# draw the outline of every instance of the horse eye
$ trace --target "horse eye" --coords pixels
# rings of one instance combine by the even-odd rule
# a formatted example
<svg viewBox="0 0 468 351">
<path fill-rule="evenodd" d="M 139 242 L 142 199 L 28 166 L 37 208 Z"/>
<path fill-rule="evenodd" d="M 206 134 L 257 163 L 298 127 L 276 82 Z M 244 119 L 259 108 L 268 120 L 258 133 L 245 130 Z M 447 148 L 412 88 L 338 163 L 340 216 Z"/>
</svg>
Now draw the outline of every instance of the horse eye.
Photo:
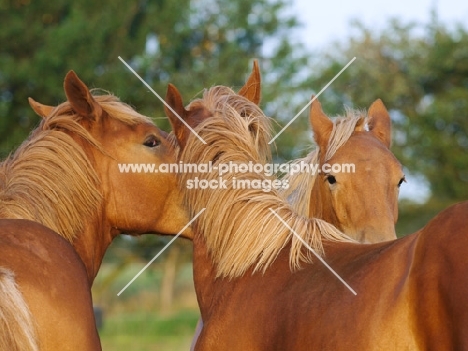
<svg viewBox="0 0 468 351">
<path fill-rule="evenodd" d="M 334 184 L 336 183 L 336 179 L 335 176 L 332 175 L 328 175 L 326 178 L 326 179 L 329 183 L 330 184 Z"/>
<path fill-rule="evenodd" d="M 398 185 L 399 188 L 401 186 L 403 182 L 406 182 L 406 178 L 404 177 L 402 177 L 399 182 Z"/>
<path fill-rule="evenodd" d="M 143 144 L 143 145 L 147 147 L 151 147 L 151 148 L 159 146 L 161 142 L 160 141 L 157 137 L 153 136 L 151 136 L 147 138 Z"/>
</svg>

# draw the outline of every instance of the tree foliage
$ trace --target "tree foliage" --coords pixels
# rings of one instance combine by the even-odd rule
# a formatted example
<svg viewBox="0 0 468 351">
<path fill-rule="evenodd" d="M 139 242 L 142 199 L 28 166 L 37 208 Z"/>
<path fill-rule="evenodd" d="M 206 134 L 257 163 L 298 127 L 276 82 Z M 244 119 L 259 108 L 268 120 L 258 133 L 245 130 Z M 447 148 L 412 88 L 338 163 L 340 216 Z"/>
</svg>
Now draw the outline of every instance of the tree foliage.
<svg viewBox="0 0 468 351">
<path fill-rule="evenodd" d="M 144 113 L 156 117 L 164 116 L 161 102 L 117 59 L 119 55 L 127 62 L 163 97 L 169 81 L 178 86 L 187 100 L 196 97 L 204 87 L 219 84 L 240 87 L 249 71 L 253 57 L 261 59 L 262 69 L 269 70 L 265 77 L 274 89 L 266 89 L 265 99 L 273 100 L 303 63 L 302 49 L 294 47 L 295 57 L 292 56 L 293 43 L 288 40 L 290 31 L 297 24 L 294 18 L 279 14 L 288 6 L 288 0 L 189 1 L 185 0 L 147 0 L 129 3 L 121 0 L 96 2 L 88 0 L 73 3 L 63 0 L 54 1 L 2 0 L 0 7 L 2 30 L 0 34 L 0 100 L 0 155 L 4 156 L 27 135 L 38 121 L 26 102 L 29 96 L 43 103 L 53 105 L 65 100 L 62 85 L 63 79 L 68 70 L 73 69 L 89 86 L 103 88 L 112 92 Z M 168 123 L 164 120 L 157 123 L 164 129 L 169 129 Z M 266 55 L 265 46 L 270 46 Z"/>
</svg>

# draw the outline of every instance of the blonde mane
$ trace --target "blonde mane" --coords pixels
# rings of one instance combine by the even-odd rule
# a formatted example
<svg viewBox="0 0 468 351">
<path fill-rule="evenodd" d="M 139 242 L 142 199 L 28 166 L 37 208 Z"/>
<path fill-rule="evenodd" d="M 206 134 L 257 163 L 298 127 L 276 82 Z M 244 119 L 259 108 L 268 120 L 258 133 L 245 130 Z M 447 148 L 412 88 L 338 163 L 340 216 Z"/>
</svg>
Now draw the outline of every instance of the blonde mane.
<svg viewBox="0 0 468 351">
<path fill-rule="evenodd" d="M 279 197 L 276 189 L 266 192 L 260 188 L 235 189 L 231 186 L 233 178 L 259 182 L 276 179 L 257 173 L 230 173 L 222 175 L 228 185 L 228 189 L 186 189 L 187 181 L 196 177 L 211 180 L 219 178 L 218 170 L 206 173 L 186 173 L 180 175 L 180 186 L 185 190 L 186 202 L 193 216 L 203 208 L 207 208 L 195 225 L 195 230 L 203 236 L 213 261 L 217 268 L 217 276 L 228 277 L 237 277 L 242 275 L 252 266 L 254 271 L 264 271 L 274 262 L 280 251 L 290 245 L 290 264 L 292 269 L 300 268 L 301 262 L 311 262 L 312 254 L 270 210 L 272 209 L 306 242 L 319 253 L 323 253 L 322 240 L 343 241 L 351 240 L 333 226 L 321 220 L 305 218 L 294 212 L 288 204 Z M 214 166 L 231 162 L 237 164 L 260 163 L 264 164 L 268 159 L 269 152 L 270 126 L 269 121 L 258 107 L 226 88 L 215 87 L 205 92 L 203 99 L 195 103 L 202 103 L 213 114 L 196 128 L 197 133 L 206 141 L 207 145 L 202 144 L 194 135 L 190 136 L 180 158 L 184 163 L 207 163 L 212 161 Z"/>
<path fill-rule="evenodd" d="M 297 172 L 293 174 L 286 174 L 282 179 L 289 182 L 289 187 L 286 189 L 280 189 L 279 193 L 282 198 L 288 201 L 296 212 L 303 216 L 309 216 L 310 210 L 310 198 L 318 173 L 312 174 L 305 172 Z M 327 147 L 326 153 L 323 162 L 325 163 L 333 157 L 339 148 L 344 145 L 355 131 L 364 130 L 367 128 L 368 116 L 359 110 L 346 109 L 346 116 L 340 116 L 334 119 L 333 124 L 333 129 Z M 320 154 L 321 150 L 316 146 L 306 157 L 294 160 L 289 163 L 294 164 L 320 164 Z"/>
<path fill-rule="evenodd" d="M 87 222 L 95 218 L 100 212 L 103 200 L 100 188 L 100 179 L 82 146 L 88 144 L 103 151 L 99 143 L 80 122 L 83 118 L 74 112 L 69 102 L 65 102 L 56 107 L 40 124 L 20 146 L 16 151 L 0 164 L 0 218 L 28 219 L 45 225 L 71 242 L 84 229 Z M 147 117 L 140 115 L 113 95 L 103 95 L 93 97 L 110 117 L 129 125 L 151 121 Z M 84 142 L 81 146 L 71 135 L 76 136 Z"/>
</svg>

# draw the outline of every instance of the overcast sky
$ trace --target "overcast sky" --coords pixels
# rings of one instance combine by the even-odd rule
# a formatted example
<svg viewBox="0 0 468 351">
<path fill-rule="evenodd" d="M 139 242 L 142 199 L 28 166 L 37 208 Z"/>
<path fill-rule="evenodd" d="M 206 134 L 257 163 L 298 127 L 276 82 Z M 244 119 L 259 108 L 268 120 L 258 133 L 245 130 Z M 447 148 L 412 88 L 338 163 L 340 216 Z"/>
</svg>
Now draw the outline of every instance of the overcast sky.
<svg viewBox="0 0 468 351">
<path fill-rule="evenodd" d="M 395 0 L 387 1 L 371 0 L 335 1 L 293 0 L 294 10 L 305 27 L 300 32 L 300 40 L 312 48 L 321 47 L 334 40 L 346 38 L 350 20 L 358 18 L 369 26 L 379 27 L 386 23 L 390 17 L 397 17 L 405 21 L 415 20 L 420 23 L 429 21 L 431 9 L 436 8 L 440 21 L 449 24 L 456 22 L 464 23 L 465 27 L 468 27 L 468 1 L 460 0 Z"/>
</svg>

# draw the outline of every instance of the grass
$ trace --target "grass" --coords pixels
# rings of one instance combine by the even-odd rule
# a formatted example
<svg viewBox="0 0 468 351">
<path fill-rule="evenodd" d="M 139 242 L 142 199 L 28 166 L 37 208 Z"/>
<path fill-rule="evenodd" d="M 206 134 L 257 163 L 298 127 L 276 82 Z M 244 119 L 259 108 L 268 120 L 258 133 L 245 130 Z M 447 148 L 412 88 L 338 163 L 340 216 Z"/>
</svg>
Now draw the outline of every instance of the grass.
<svg viewBox="0 0 468 351">
<path fill-rule="evenodd" d="M 103 350 L 124 351 L 185 351 L 189 349 L 199 315 L 197 311 L 180 311 L 170 316 L 163 317 L 149 311 L 144 313 L 140 312 L 131 314 L 127 313 L 108 316 L 105 321 L 100 333 Z"/>
</svg>

